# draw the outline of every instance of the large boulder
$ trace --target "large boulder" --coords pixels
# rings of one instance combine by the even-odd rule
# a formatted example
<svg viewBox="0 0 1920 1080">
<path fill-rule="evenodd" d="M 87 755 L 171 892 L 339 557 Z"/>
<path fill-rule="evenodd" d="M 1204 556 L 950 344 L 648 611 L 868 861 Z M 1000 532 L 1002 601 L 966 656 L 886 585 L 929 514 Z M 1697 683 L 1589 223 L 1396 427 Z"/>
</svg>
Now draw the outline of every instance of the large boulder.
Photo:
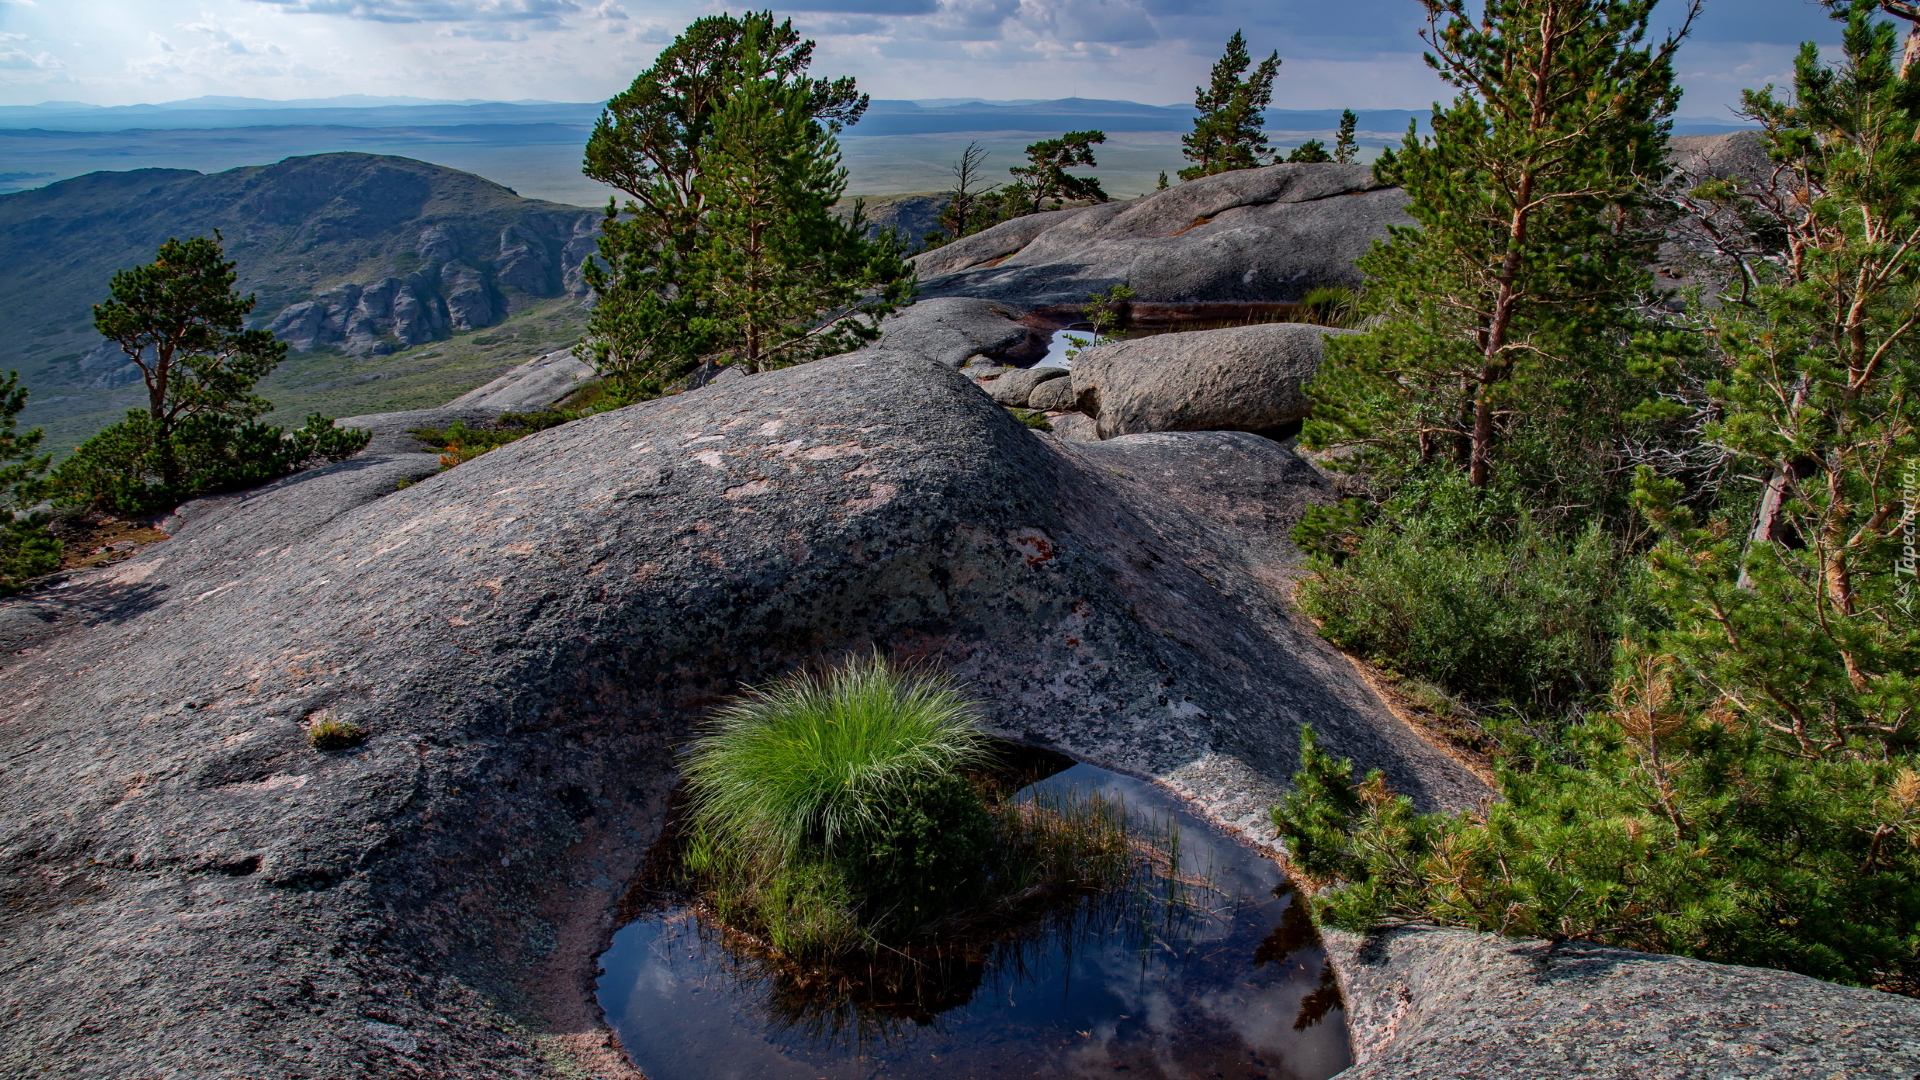
<svg viewBox="0 0 1920 1080">
<path fill-rule="evenodd" d="M 1682 136 L 1670 139 L 1670 158 L 1675 168 L 1683 173 L 1690 185 L 1709 179 L 1731 179 L 1746 183 L 1764 185 L 1772 181 L 1778 171 L 1784 181 L 1789 176 L 1773 162 L 1758 130 L 1742 130 L 1713 135 Z"/>
<path fill-rule="evenodd" d="M 1459 930 L 1404 928 L 1366 937 L 1334 932 L 1324 935 L 1330 962 L 1339 979 L 1356 1060 L 1341 1080 L 1447 1080 L 1522 1077 L 1532 1080 L 1828 1080 L 1835 1077 L 1909 1077 L 1920 1075 L 1920 1001 L 1771 970 L 1736 967 L 1571 942 L 1519 941 Z"/>
<path fill-rule="evenodd" d="M 1077 397 L 1069 377 L 1044 380 L 1032 387 L 1025 404 L 1029 408 L 1046 411 L 1074 410 L 1077 406 Z"/>
<path fill-rule="evenodd" d="M 982 384 L 996 402 L 1003 405 L 1021 408 L 1029 408 L 1031 395 L 1040 387 L 1051 381 L 1064 381 L 1070 374 L 1068 369 L 1049 366 L 1006 370 L 995 378 Z"/>
<path fill-rule="evenodd" d="M 873 350 L 905 353 L 929 358 L 958 369 L 977 356 L 1021 362 L 1036 359 L 1046 351 L 1046 337 L 1020 322 L 1026 313 L 1023 309 L 998 301 L 959 297 L 940 297 L 920 300 L 880 321 L 880 337 L 870 346 Z"/>
<path fill-rule="evenodd" d="M 1296 302 L 1315 286 L 1359 286 L 1355 261 L 1393 225 L 1410 225 L 1404 191 L 1378 183 L 1367 165 L 1283 164 L 1219 174 L 1177 185 L 1136 199 L 1019 218 L 916 257 L 924 296 L 969 296 L 1034 306 L 1084 304 L 1089 294 L 1118 284 L 1133 288 L 1136 301 L 1155 303 Z"/>
<path fill-rule="evenodd" d="M 1080 410 L 1094 417 L 1100 438 L 1156 431 L 1247 431 L 1273 435 L 1303 418 L 1312 406 L 1305 388 L 1321 363 L 1325 335 L 1342 332 L 1308 324 L 1278 323 L 1149 336 L 1109 343 L 1083 351 L 1071 371 L 1072 387 Z"/>
<path fill-rule="evenodd" d="M 1296 553 L 1286 528 L 1330 492 L 1309 466 L 1277 444 L 1243 433 L 1184 433 L 1063 444 L 1024 428 L 959 373 L 926 358 L 864 352 L 703 388 L 551 428 L 439 474 L 432 455 L 385 452 L 326 467 L 183 518 L 173 538 L 58 589 L 0 603 L 0 625 L 41 624 L 0 656 L 0 781 L 0 1074 L 93 1077 L 556 1076 L 582 1062 L 602 1076 L 623 1069 L 590 993 L 621 894 L 661 826 L 679 745 L 710 706 L 746 685 L 818 660 L 876 647 L 947 668 L 979 697 L 994 731 L 1174 785 L 1219 819 L 1259 831 L 1276 784 L 1293 770 L 1300 725 L 1429 808 L 1470 806 L 1485 793 L 1475 776 L 1397 720 L 1283 602 Z M 321 719 L 360 725 L 363 745 L 321 753 L 304 736 Z"/>
</svg>

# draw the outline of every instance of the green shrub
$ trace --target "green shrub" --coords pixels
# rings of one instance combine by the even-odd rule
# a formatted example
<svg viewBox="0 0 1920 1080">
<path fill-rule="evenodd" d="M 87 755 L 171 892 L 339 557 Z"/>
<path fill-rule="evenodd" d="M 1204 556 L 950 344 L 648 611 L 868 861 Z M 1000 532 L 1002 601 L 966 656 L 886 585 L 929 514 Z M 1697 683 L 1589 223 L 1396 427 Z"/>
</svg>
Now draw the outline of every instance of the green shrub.
<svg viewBox="0 0 1920 1080">
<path fill-rule="evenodd" d="M 1359 322 L 1359 296 L 1353 289 L 1336 286 L 1328 286 L 1310 289 L 1302 298 L 1302 307 L 1309 322 L 1328 327 L 1351 328 Z"/>
<path fill-rule="evenodd" d="M 1522 937 L 1571 938 L 1722 962 L 1782 968 L 1840 982 L 1911 991 L 1920 986 L 1920 783 L 1914 760 L 1835 759 L 1809 762 L 1781 752 L 1723 720 L 1632 707 L 1570 728 L 1552 744 L 1510 758 L 1497 774 L 1500 799 L 1478 814 L 1418 814 L 1407 798 L 1390 793 L 1378 771 L 1355 785 L 1349 763 L 1329 758 L 1302 732 L 1302 765 L 1292 792 L 1274 813 L 1295 876 L 1316 889 L 1315 911 L 1325 922 L 1355 931 L 1408 922 L 1458 926 Z"/>
<path fill-rule="evenodd" d="M 449 469 L 497 448 L 537 432 L 578 418 L 585 412 L 558 408 L 552 408 L 529 413 L 507 412 L 502 414 L 489 426 L 478 428 L 469 427 L 464 420 L 457 419 L 445 429 L 426 427 L 410 430 L 411 435 L 441 450 L 441 470 Z"/>
<path fill-rule="evenodd" d="M 344 460 L 365 447 L 370 438 L 369 431 L 336 428 L 326 416 L 311 414 L 303 426 L 292 431 L 257 421 L 206 412 L 180 420 L 169 438 L 160 438 L 148 412 L 132 409 L 125 419 L 96 433 L 55 469 L 50 480 L 59 500 L 76 508 L 105 510 L 132 518 L 168 509 L 194 497 L 254 487 L 319 463 Z M 170 454 L 179 482 L 167 483 L 163 462 Z"/>
<path fill-rule="evenodd" d="M 47 533 L 48 515 L 35 509 L 43 497 L 49 456 L 38 452 L 44 431 L 36 428 L 23 433 L 17 430 L 17 417 L 28 401 L 28 390 L 20 385 L 17 371 L 0 380 L 0 597 L 20 590 L 26 581 L 59 567 L 63 550 L 61 542 Z"/>
<path fill-rule="evenodd" d="M 1444 507 L 1407 511 L 1391 506 L 1371 525 L 1361 525 L 1356 503 L 1309 515 L 1294 535 L 1311 553 L 1311 574 L 1299 584 L 1299 603 L 1322 622 L 1323 635 L 1387 669 L 1431 682 L 1479 707 L 1507 701 L 1530 712 L 1564 712 L 1605 689 L 1615 644 L 1633 599 L 1637 568 L 1596 525 L 1571 540 L 1556 536 L 1524 514 L 1512 527 L 1469 527 Z"/>
<path fill-rule="evenodd" d="M 1031 429 L 1042 431 L 1052 431 L 1051 424 L 1044 411 L 1024 409 L 1010 406 L 1009 411 L 1022 425 Z"/>
</svg>

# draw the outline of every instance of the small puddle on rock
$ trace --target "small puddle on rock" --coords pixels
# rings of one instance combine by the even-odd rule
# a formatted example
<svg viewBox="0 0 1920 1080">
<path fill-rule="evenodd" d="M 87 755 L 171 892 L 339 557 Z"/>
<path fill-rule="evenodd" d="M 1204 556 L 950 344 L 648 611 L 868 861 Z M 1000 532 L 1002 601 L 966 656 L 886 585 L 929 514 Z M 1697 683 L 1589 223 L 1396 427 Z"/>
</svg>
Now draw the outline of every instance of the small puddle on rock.
<svg viewBox="0 0 1920 1080">
<path fill-rule="evenodd" d="M 1322 1080 L 1351 1063 L 1344 1013 L 1313 929 L 1273 862 L 1221 832 L 1155 786 L 1082 763 L 1022 789 L 1021 798 L 1052 787 L 1123 801 L 1130 815 L 1177 829 L 1181 874 L 1208 879 L 1211 889 L 1186 889 L 1184 903 L 1169 904 L 1164 888 L 1146 918 L 1139 904 L 1092 904 L 1080 917 L 1059 921 L 1030 937 L 968 949 L 926 974 L 917 996 L 880 995 L 819 986 L 819 981 L 772 972 L 726 942 L 726 934 L 684 903 L 648 911 L 619 931 L 602 959 L 597 998 L 635 1065 L 652 1080 L 962 1080 L 1020 1077 L 1106 1077 Z"/>
</svg>

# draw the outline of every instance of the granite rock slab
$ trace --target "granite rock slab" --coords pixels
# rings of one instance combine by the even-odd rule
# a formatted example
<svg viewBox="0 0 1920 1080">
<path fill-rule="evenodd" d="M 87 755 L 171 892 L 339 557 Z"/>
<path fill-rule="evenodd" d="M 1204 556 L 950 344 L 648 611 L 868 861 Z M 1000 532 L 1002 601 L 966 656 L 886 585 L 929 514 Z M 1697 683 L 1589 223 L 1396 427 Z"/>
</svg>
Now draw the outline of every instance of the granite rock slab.
<svg viewBox="0 0 1920 1080">
<path fill-rule="evenodd" d="M 1233 171 L 1179 184 L 1135 199 L 1018 218 L 915 257 L 923 296 L 984 298 L 1036 307 L 1086 303 L 1089 294 L 1123 284 L 1133 290 L 1135 301 L 1156 303 L 1297 302 L 1311 289 L 1324 286 L 1358 287 L 1361 276 L 1353 263 L 1394 225 L 1411 225 L 1405 192 L 1376 182 L 1368 165 L 1296 164 Z"/>
<path fill-rule="evenodd" d="M 1332 931 L 1323 936 L 1344 997 L 1356 1061 L 1341 1080 L 1726 1080 L 1908 1079 L 1920 1074 L 1920 1000 L 1839 985 L 1795 974 L 1579 944 L 1520 941 L 1462 930 L 1415 927 L 1361 936 Z"/>
<path fill-rule="evenodd" d="M 726 695 L 800 666 L 875 648 L 942 666 L 971 687 L 992 730 L 1138 776 L 1177 777 L 1202 804 L 1235 805 L 1244 776 L 1288 777 L 1301 724 L 1312 722 L 1330 750 L 1383 770 L 1425 808 L 1466 806 L 1485 796 L 1480 782 L 1389 713 L 1284 602 L 1298 557 L 1286 529 L 1331 490 L 1303 461 L 1271 441 L 1240 433 L 1153 434 L 1076 444 L 1026 430 L 961 374 L 927 357 L 869 351 L 736 380 L 550 428 L 441 473 L 432 454 L 375 452 L 216 504 L 184 508 L 176 535 L 59 590 L 77 599 L 50 621 L 42 593 L 0 602 L 0 625 L 17 616 L 45 631 L 13 645 L 0 693 L 0 1075 L 296 1078 L 630 1075 L 600 1018 L 591 987 L 620 896 L 662 823 L 677 748 Z M 361 746 L 323 753 L 307 746 L 306 725 L 328 717 L 363 727 Z M 377 426 L 397 434 L 418 417 L 386 417 Z"/>
</svg>

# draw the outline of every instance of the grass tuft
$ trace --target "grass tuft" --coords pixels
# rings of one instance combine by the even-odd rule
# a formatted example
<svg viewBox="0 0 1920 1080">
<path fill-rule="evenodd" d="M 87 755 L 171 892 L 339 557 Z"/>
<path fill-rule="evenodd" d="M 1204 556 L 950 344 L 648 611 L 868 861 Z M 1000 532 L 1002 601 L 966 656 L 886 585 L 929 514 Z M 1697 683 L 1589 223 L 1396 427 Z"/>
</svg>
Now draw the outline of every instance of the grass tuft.
<svg viewBox="0 0 1920 1080">
<path fill-rule="evenodd" d="M 685 868 L 704 905 L 730 932 L 757 941 L 771 964 L 850 956 L 881 983 L 921 978 L 907 969 L 882 977 L 876 964 L 882 953 L 916 967 L 963 944 L 1017 937 L 1094 897 L 1171 871 L 1178 853 L 1156 829 L 1148 839 L 1131 834 L 1125 809 L 1103 799 L 1053 792 L 1015 800 L 1012 779 L 975 726 L 975 710 L 947 678 L 896 668 L 876 656 L 853 660 L 824 674 L 796 676 L 752 691 L 720 713 L 686 755 Z"/>
<path fill-rule="evenodd" d="M 320 751 L 332 751 L 350 748 L 364 742 L 368 734 L 362 726 L 352 721 L 339 719 L 330 715 L 320 715 L 310 721 L 307 728 L 307 737 L 310 747 Z"/>
</svg>

